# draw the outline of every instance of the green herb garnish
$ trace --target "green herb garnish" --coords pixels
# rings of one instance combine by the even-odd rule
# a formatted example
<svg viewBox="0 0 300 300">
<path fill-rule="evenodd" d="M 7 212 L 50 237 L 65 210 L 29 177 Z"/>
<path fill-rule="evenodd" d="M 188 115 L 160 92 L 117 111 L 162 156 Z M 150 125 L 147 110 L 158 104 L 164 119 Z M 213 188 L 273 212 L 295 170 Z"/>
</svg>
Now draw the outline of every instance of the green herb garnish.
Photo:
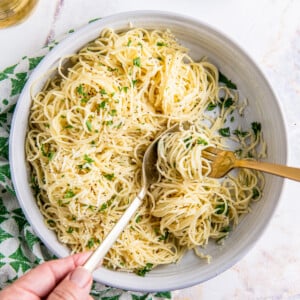
<svg viewBox="0 0 300 300">
<path fill-rule="evenodd" d="M 67 129 L 70 129 L 75 128 L 73 126 L 69 124 L 70 125 L 67 125 L 63 128 Z"/>
<path fill-rule="evenodd" d="M 87 163 L 91 163 L 95 161 L 86 154 L 84 154 L 84 159 Z"/>
<path fill-rule="evenodd" d="M 261 130 L 261 123 L 256 122 L 252 122 L 251 125 L 253 131 L 256 137 L 257 137 Z"/>
<path fill-rule="evenodd" d="M 105 208 L 106 210 L 108 206 L 107 203 L 103 203 L 100 208 L 99 211 L 101 212 L 105 210 Z"/>
<path fill-rule="evenodd" d="M 94 246 L 95 242 L 94 238 L 91 238 L 88 240 L 87 247 L 90 249 Z"/>
<path fill-rule="evenodd" d="M 153 264 L 151 263 L 147 263 L 145 267 L 141 269 L 138 269 L 136 272 L 137 275 L 140 276 L 144 277 L 145 276 L 147 272 L 151 271 L 151 270 L 153 266 Z"/>
<path fill-rule="evenodd" d="M 141 61 L 140 57 L 137 57 L 133 59 L 133 65 L 139 67 L 141 67 Z"/>
<path fill-rule="evenodd" d="M 215 109 L 217 105 L 211 102 L 211 103 L 208 104 L 207 109 L 209 111 L 211 111 Z"/>
<path fill-rule="evenodd" d="M 112 110 L 108 113 L 112 116 L 116 116 L 117 114 L 117 110 L 115 109 Z"/>
<path fill-rule="evenodd" d="M 48 158 L 50 162 L 53 158 L 55 153 L 56 152 L 50 151 L 46 151 L 44 147 L 44 144 L 42 144 L 41 147 L 41 151 L 43 156 Z"/>
<path fill-rule="evenodd" d="M 109 120 L 105 122 L 105 125 L 109 126 L 113 125 L 113 120 Z"/>
<path fill-rule="evenodd" d="M 248 135 L 250 133 L 246 131 L 242 131 L 237 129 L 233 131 L 233 134 L 240 137 L 244 137 Z"/>
<path fill-rule="evenodd" d="M 237 87 L 235 83 L 234 83 L 230 80 L 223 74 L 219 71 L 219 82 L 224 83 L 228 88 L 233 89 L 237 89 Z"/>
<path fill-rule="evenodd" d="M 208 146 L 208 142 L 204 139 L 202 138 L 198 138 L 197 140 L 197 144 L 201 144 L 206 146 L 207 144 Z"/>
<path fill-rule="evenodd" d="M 167 229 L 164 234 L 159 237 L 159 241 L 163 241 L 167 240 L 169 235 L 169 231 Z"/>
<path fill-rule="evenodd" d="M 115 176 L 114 173 L 110 173 L 112 174 L 104 174 L 103 176 L 107 179 L 111 181 L 113 180 Z"/>
<path fill-rule="evenodd" d="M 137 85 L 138 80 L 132 80 L 132 87 L 135 87 L 136 83 Z"/>
<path fill-rule="evenodd" d="M 160 47 L 165 46 L 167 46 L 167 44 L 163 42 L 157 42 L 157 44 L 156 45 Z"/>
<path fill-rule="evenodd" d="M 215 213 L 219 215 L 222 214 L 226 214 L 227 211 L 225 203 L 220 203 L 222 204 L 217 205 L 215 211 Z"/>
<path fill-rule="evenodd" d="M 66 191 L 64 195 L 64 197 L 65 199 L 74 197 L 76 195 L 73 190 L 70 189 Z"/>
<path fill-rule="evenodd" d="M 230 128 L 228 127 L 224 128 L 220 128 L 219 130 L 219 134 L 224 137 L 229 137 L 230 135 Z"/>
<path fill-rule="evenodd" d="M 260 192 L 259 191 L 255 186 L 252 190 L 252 199 L 256 199 L 260 196 Z"/>
<path fill-rule="evenodd" d="M 35 197 L 40 191 L 40 186 L 39 188 L 37 177 L 33 176 L 31 178 L 31 186 L 34 192 Z"/>
<path fill-rule="evenodd" d="M 230 226 L 227 226 L 223 227 L 220 231 L 220 232 L 227 233 L 231 231 L 231 227 Z"/>
<path fill-rule="evenodd" d="M 224 107 L 225 108 L 229 108 L 234 102 L 232 98 L 227 98 L 226 100 L 223 98 L 220 99 L 221 101 L 220 105 Z"/>
<path fill-rule="evenodd" d="M 52 227 L 53 226 L 57 225 L 56 224 L 56 223 L 53 219 L 49 219 L 48 221 L 47 219 L 47 224 Z"/>
<path fill-rule="evenodd" d="M 90 131 L 91 133 L 92 129 L 92 125 L 90 121 L 86 121 L 86 125 L 89 132 Z"/>
<path fill-rule="evenodd" d="M 98 105 L 98 109 L 105 109 L 107 104 L 107 101 L 103 100 L 105 101 L 103 101 L 99 104 Z"/>
<path fill-rule="evenodd" d="M 85 96 L 88 94 L 84 92 L 84 89 L 82 84 L 80 84 L 77 88 L 78 95 L 79 94 Z"/>
<path fill-rule="evenodd" d="M 72 233 L 74 230 L 75 229 L 71 227 L 70 226 L 66 232 L 68 233 Z"/>
</svg>

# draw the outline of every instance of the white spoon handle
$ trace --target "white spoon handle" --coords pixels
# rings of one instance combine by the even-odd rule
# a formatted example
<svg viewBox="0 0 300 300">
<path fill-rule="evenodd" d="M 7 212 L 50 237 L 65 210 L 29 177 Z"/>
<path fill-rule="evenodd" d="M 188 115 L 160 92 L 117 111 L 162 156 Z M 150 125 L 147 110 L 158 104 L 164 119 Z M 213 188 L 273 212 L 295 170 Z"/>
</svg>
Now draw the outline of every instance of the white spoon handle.
<svg viewBox="0 0 300 300">
<path fill-rule="evenodd" d="M 145 195 L 145 191 L 143 188 L 138 195 L 133 201 L 113 228 L 102 242 L 98 247 L 88 259 L 83 266 L 88 271 L 92 272 L 96 269 L 103 259 L 106 254 L 129 222 L 132 217 L 138 208 L 140 206 Z"/>
</svg>

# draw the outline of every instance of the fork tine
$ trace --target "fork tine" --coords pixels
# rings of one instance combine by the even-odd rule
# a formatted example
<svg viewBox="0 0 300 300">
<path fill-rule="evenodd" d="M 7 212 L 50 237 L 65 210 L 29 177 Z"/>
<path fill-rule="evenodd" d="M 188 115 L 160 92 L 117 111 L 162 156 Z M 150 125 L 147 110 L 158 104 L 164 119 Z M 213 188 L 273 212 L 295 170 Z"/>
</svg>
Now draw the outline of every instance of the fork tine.
<svg viewBox="0 0 300 300">
<path fill-rule="evenodd" d="M 222 150 L 219 149 L 214 147 L 208 147 L 204 150 L 211 153 L 212 153 L 216 155 L 222 151 Z"/>
<path fill-rule="evenodd" d="M 216 158 L 216 154 L 212 153 L 208 151 L 205 150 L 207 149 L 204 149 L 201 154 L 203 158 L 207 159 L 211 161 L 212 161 Z"/>
</svg>

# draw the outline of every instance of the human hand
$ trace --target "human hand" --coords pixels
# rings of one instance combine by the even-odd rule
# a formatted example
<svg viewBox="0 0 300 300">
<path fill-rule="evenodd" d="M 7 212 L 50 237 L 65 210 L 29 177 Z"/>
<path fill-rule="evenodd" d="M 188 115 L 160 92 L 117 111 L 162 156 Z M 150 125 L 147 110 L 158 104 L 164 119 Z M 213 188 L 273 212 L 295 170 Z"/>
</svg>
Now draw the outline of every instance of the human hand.
<svg viewBox="0 0 300 300">
<path fill-rule="evenodd" d="M 91 273 L 80 266 L 87 260 L 91 253 L 80 253 L 65 258 L 49 261 L 42 264 L 27 273 L 12 284 L 4 289 L 0 293 L 0 300 L 13 300 L 17 299 L 24 300 L 38 300 L 42 299 L 55 300 L 90 300 L 94 299 L 89 294 L 92 283 L 92 278 Z"/>
</svg>

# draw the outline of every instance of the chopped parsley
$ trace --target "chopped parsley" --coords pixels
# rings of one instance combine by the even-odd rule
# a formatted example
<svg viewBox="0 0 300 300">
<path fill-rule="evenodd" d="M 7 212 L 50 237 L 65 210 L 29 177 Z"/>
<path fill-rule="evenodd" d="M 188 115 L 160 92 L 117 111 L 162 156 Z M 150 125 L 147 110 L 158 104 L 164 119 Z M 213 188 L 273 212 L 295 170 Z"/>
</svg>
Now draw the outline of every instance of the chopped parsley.
<svg viewBox="0 0 300 300">
<path fill-rule="evenodd" d="M 94 238 L 91 238 L 88 240 L 87 247 L 90 249 L 94 246 L 95 242 Z"/>
<path fill-rule="evenodd" d="M 160 47 L 165 46 L 167 46 L 167 44 L 163 42 L 157 42 L 157 44 L 156 45 Z"/>
<path fill-rule="evenodd" d="M 164 234 L 159 237 L 159 241 L 164 241 L 168 239 L 169 235 L 169 231 L 167 229 Z"/>
<path fill-rule="evenodd" d="M 121 93 L 123 90 L 126 94 L 128 90 L 128 86 L 123 86 L 125 87 L 118 87 L 118 89 Z"/>
<path fill-rule="evenodd" d="M 113 180 L 115 176 L 114 173 L 110 173 L 112 174 L 104 174 L 103 176 L 107 179 L 111 181 Z"/>
<path fill-rule="evenodd" d="M 189 148 L 191 144 L 192 136 L 191 136 L 183 140 L 184 144 L 185 143 L 186 148 Z"/>
<path fill-rule="evenodd" d="M 225 203 L 220 203 L 222 204 L 217 205 L 215 211 L 215 213 L 219 215 L 222 214 L 226 214 L 227 212 L 226 206 Z"/>
<path fill-rule="evenodd" d="M 103 101 L 99 104 L 98 105 L 98 109 L 105 109 L 107 105 L 107 101 L 105 100 Z"/>
<path fill-rule="evenodd" d="M 70 125 L 67 125 L 63 128 L 67 129 L 70 129 L 75 128 L 73 126 L 69 124 Z"/>
<path fill-rule="evenodd" d="M 108 113 L 112 116 L 116 116 L 117 114 L 117 110 L 115 109 L 112 110 Z"/>
<path fill-rule="evenodd" d="M 247 131 L 242 131 L 237 129 L 233 131 L 233 134 L 239 137 L 244 137 L 248 135 L 250 133 Z"/>
<path fill-rule="evenodd" d="M 137 85 L 138 80 L 132 80 L 132 87 L 135 87 L 136 83 Z"/>
<path fill-rule="evenodd" d="M 138 215 L 135 220 L 136 223 L 139 223 L 142 219 L 143 218 L 139 215 Z"/>
<path fill-rule="evenodd" d="M 84 154 L 84 159 L 87 163 L 91 163 L 95 161 L 86 154 Z"/>
<path fill-rule="evenodd" d="M 50 162 L 53 158 L 55 153 L 56 152 L 51 151 L 47 150 L 49 151 L 46 151 L 44 145 L 46 144 L 42 144 L 41 147 L 41 151 L 43 156 L 48 158 Z"/>
<path fill-rule="evenodd" d="M 92 125 L 90 121 L 86 121 L 86 125 L 89 132 L 90 131 L 91 133 L 92 129 Z"/>
<path fill-rule="evenodd" d="M 208 104 L 207 109 L 209 111 L 211 111 L 215 109 L 217 105 L 211 102 L 211 103 Z"/>
<path fill-rule="evenodd" d="M 66 191 L 64 195 L 64 197 L 65 199 L 74 197 L 76 195 L 73 190 L 70 189 Z"/>
<path fill-rule="evenodd" d="M 208 146 L 208 142 L 204 139 L 200 137 L 197 139 L 197 144 L 201 144 L 206 146 L 207 144 Z"/>
<path fill-rule="evenodd" d="M 109 126 L 112 125 L 113 125 L 113 121 L 111 120 L 107 120 L 105 123 L 105 125 Z"/>
<path fill-rule="evenodd" d="M 260 192 L 259 191 L 255 186 L 252 190 L 252 199 L 256 199 L 260 196 Z"/>
<path fill-rule="evenodd" d="M 108 94 L 107 93 L 105 89 L 101 89 L 100 92 L 101 96 L 102 95 Z"/>
<path fill-rule="evenodd" d="M 153 266 L 153 264 L 151 263 L 147 263 L 144 268 L 140 269 L 137 270 L 136 273 L 138 276 L 142 276 L 143 278 L 145 276 L 147 272 L 151 271 L 151 270 Z"/>
<path fill-rule="evenodd" d="M 85 96 L 88 94 L 84 92 L 84 89 L 82 84 L 80 84 L 77 88 L 78 95 L 79 94 Z"/>
<path fill-rule="evenodd" d="M 33 176 L 31 178 L 31 186 L 34 191 L 35 197 L 40 191 L 40 186 L 39 188 L 37 177 Z"/>
<path fill-rule="evenodd" d="M 87 103 L 90 99 L 85 97 L 80 100 L 82 104 L 83 103 Z"/>
<path fill-rule="evenodd" d="M 229 108 L 234 102 L 232 98 L 227 98 L 226 100 L 223 98 L 220 99 L 221 101 L 220 105 L 224 107 L 225 108 Z"/>
<path fill-rule="evenodd" d="M 105 208 L 106 210 L 108 206 L 106 202 L 102 204 L 99 210 L 101 212 L 105 210 Z"/>
<path fill-rule="evenodd" d="M 230 135 L 230 128 L 228 127 L 224 128 L 220 128 L 219 130 L 219 134 L 224 137 L 229 137 Z"/>
<path fill-rule="evenodd" d="M 133 65 L 139 67 L 141 67 L 141 61 L 140 57 L 137 57 L 133 59 Z"/>
<path fill-rule="evenodd" d="M 230 226 L 227 226 L 223 227 L 220 231 L 224 233 L 227 233 L 231 231 L 231 227 Z"/>
<path fill-rule="evenodd" d="M 47 224 L 52 227 L 53 225 L 54 227 L 56 223 L 53 219 L 49 219 L 48 221 L 47 219 Z"/>
<path fill-rule="evenodd" d="M 127 45 L 128 48 L 130 46 L 132 42 L 131 39 L 129 39 Z"/>
<path fill-rule="evenodd" d="M 251 125 L 253 131 L 256 137 L 257 137 L 261 130 L 261 123 L 256 122 L 252 122 Z"/>
<path fill-rule="evenodd" d="M 66 232 L 68 233 L 72 233 L 74 230 L 74 228 L 70 227 L 69 227 Z"/>
<path fill-rule="evenodd" d="M 234 83 L 223 74 L 219 71 L 219 82 L 224 83 L 228 88 L 233 89 L 237 89 L 237 87 L 235 83 Z"/>
</svg>

